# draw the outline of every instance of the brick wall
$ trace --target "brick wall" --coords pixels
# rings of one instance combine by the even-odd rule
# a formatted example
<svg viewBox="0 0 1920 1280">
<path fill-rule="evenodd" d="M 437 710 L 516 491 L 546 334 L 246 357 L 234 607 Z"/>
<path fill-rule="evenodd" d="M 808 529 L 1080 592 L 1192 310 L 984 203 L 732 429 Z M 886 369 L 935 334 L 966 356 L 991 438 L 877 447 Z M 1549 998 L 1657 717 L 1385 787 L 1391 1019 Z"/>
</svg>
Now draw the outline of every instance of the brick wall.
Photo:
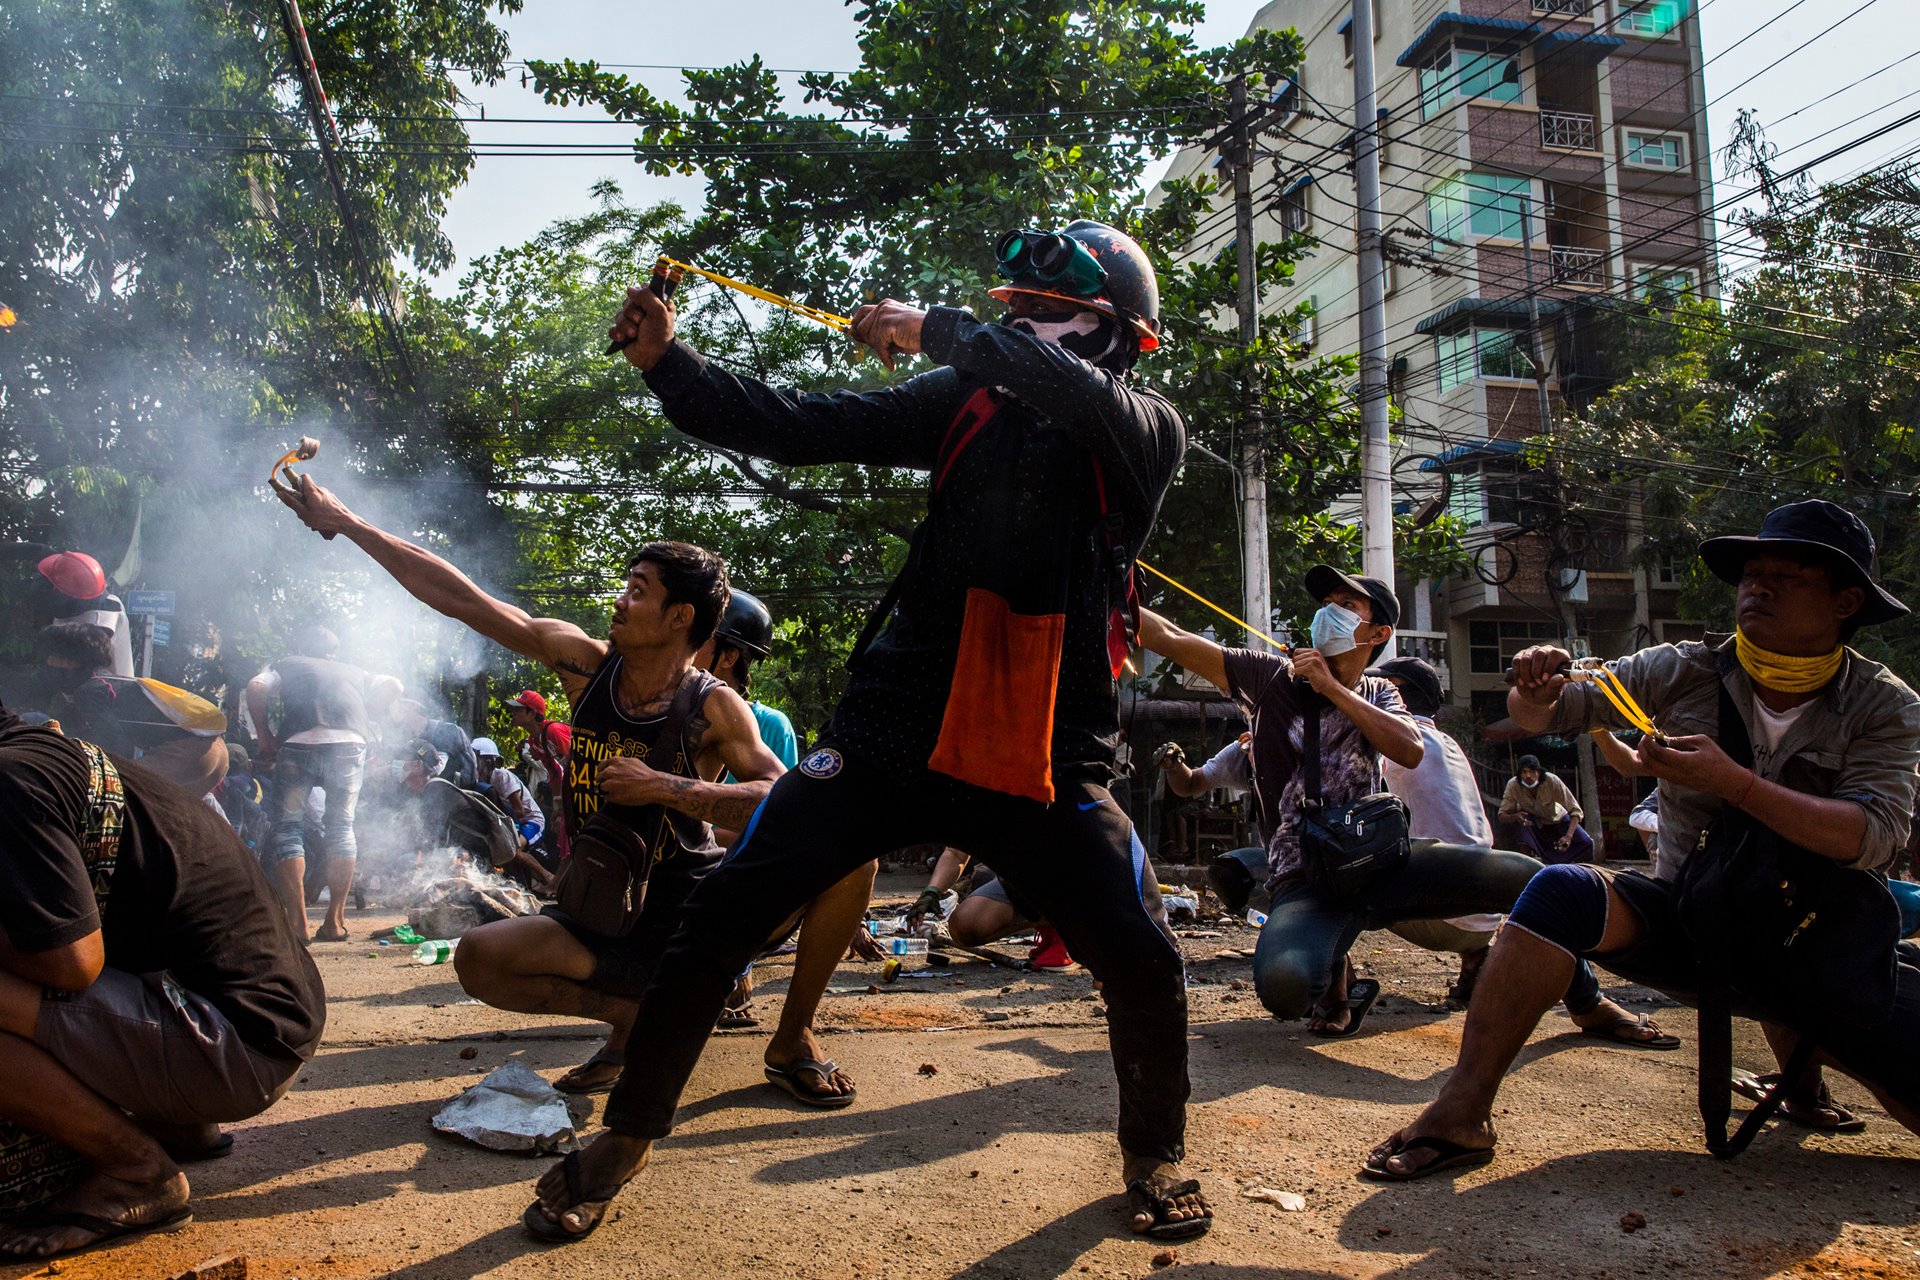
<svg viewBox="0 0 1920 1280">
<path fill-rule="evenodd" d="M 1688 99 L 1689 70 L 1684 62 L 1659 60 L 1652 52 L 1628 60 L 1627 55 L 1638 51 L 1637 42 L 1630 42 L 1628 48 L 1607 62 L 1611 95 L 1612 114 L 1616 123 L 1639 122 L 1643 123 L 1670 122 L 1686 117 L 1693 108 Z"/>
<path fill-rule="evenodd" d="M 1487 410 L 1486 433 L 1489 439 L 1523 439 L 1540 432 L 1537 389 L 1534 385 L 1509 382 L 1487 382 L 1484 387 Z"/>
</svg>

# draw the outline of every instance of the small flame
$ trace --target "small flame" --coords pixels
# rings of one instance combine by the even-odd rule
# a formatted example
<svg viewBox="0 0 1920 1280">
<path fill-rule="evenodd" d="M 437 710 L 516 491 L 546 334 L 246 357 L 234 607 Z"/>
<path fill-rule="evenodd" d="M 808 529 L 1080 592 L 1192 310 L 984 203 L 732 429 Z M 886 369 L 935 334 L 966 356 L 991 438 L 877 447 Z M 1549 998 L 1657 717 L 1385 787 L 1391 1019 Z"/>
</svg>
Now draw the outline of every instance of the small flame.
<svg viewBox="0 0 1920 1280">
<path fill-rule="evenodd" d="M 10 328 L 17 322 L 17 315 L 10 307 L 0 304 L 0 329 Z"/>
</svg>

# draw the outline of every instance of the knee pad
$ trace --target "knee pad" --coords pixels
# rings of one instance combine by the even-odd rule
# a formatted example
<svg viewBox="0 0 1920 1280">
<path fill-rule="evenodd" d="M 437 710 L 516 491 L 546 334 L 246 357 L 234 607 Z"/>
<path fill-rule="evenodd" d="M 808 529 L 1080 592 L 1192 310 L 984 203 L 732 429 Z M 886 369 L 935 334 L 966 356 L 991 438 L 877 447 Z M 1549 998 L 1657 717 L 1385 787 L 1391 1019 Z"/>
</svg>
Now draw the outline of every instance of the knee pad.
<svg viewBox="0 0 1920 1280">
<path fill-rule="evenodd" d="M 1603 876 L 1585 864 L 1561 864 L 1547 866 L 1533 876 L 1510 911 L 1508 920 L 1547 942 L 1577 956 L 1593 951 L 1604 937 L 1609 895 Z"/>
</svg>

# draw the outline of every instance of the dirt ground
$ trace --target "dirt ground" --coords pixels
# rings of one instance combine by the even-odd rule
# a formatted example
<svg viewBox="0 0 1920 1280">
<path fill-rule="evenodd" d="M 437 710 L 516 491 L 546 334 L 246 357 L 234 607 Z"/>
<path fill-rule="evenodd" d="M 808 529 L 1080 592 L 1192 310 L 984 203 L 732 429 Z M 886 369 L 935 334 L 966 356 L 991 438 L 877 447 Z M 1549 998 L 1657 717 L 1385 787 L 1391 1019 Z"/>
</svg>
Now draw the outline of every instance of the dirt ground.
<svg viewBox="0 0 1920 1280">
<path fill-rule="evenodd" d="M 1731 1164 L 1704 1155 L 1694 1108 L 1693 1017 L 1633 987 L 1611 992 L 1688 1040 L 1679 1052 L 1630 1051 L 1581 1040 L 1558 1012 L 1543 1023 L 1502 1094 L 1500 1159 L 1456 1179 L 1383 1187 L 1354 1174 L 1369 1145 L 1414 1114 L 1453 1063 L 1463 1019 L 1439 1004 L 1453 965 L 1386 934 L 1365 935 L 1355 953 L 1388 991 L 1356 1040 L 1321 1041 L 1266 1016 L 1244 985 L 1248 961 L 1217 953 L 1252 946 L 1253 929 L 1230 923 L 1184 939 L 1192 982 L 1190 1164 L 1215 1200 L 1219 1221 L 1209 1237 L 1169 1247 L 1126 1234 L 1112 1130 L 1114 1089 L 1099 1002 L 1084 971 L 1032 976 L 962 959 L 940 977 L 906 978 L 872 995 L 878 965 L 845 965 L 820 1012 L 826 1050 L 858 1079 L 860 1101 L 844 1112 L 806 1111 L 761 1082 L 765 1029 L 718 1034 L 684 1098 L 679 1127 L 595 1237 L 562 1250 L 531 1242 L 517 1222 L 546 1159 L 491 1153 L 433 1133 L 428 1120 L 447 1100 L 513 1055 L 550 1075 L 582 1059 L 597 1039 L 593 1025 L 500 1013 L 465 999 L 448 967 L 416 967 L 407 948 L 370 946 L 359 938 L 401 917 L 378 910 L 349 914 L 355 940 L 314 947 L 329 990 L 330 1026 L 321 1052 L 280 1105 L 239 1129 L 232 1158 L 191 1167 L 196 1221 L 186 1230 L 41 1267 L 0 1268 L 0 1280 L 29 1275 L 158 1280 L 220 1255 L 245 1254 L 252 1278 L 677 1277 L 1144 1276 L 1170 1267 L 1224 1280 L 1258 1277 L 1920 1277 L 1920 1147 L 1847 1080 L 1836 1091 L 1871 1120 L 1865 1134 L 1829 1138 L 1780 1124 Z M 762 963 L 756 1009 L 769 1027 L 788 962 Z M 1292 1213 L 1241 1195 L 1248 1186 L 1299 1192 L 1307 1209 Z M 905 904 L 920 878 L 886 876 L 877 897 Z M 1759 1040 L 1743 1032 L 1736 1060 L 1764 1070 Z M 1628 1212 L 1644 1215 L 1644 1229 L 1622 1230 Z"/>
</svg>

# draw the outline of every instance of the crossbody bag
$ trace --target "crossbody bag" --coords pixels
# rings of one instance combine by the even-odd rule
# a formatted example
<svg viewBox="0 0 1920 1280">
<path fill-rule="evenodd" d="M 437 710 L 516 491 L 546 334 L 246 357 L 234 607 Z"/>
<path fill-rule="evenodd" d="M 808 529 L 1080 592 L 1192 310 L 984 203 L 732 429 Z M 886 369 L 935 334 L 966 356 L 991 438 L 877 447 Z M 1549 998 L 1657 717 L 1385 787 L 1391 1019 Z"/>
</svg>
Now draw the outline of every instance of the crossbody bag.
<svg viewBox="0 0 1920 1280">
<path fill-rule="evenodd" d="M 1409 858 L 1409 810 L 1397 796 L 1382 790 L 1348 804 L 1326 805 L 1321 792 L 1320 723 L 1327 702 L 1317 692 L 1302 688 L 1303 711 L 1304 790 L 1300 839 L 1303 866 L 1310 884 L 1338 902 L 1359 897 L 1405 866 Z"/>
<path fill-rule="evenodd" d="M 659 805 L 645 820 L 645 833 L 602 807 L 571 835 L 571 852 L 553 886 L 557 906 L 568 918 L 588 932 L 611 939 L 623 938 L 633 931 L 642 913 L 651 869 L 676 842 L 665 807 Z M 694 709 L 693 702 L 706 684 L 690 672 L 682 681 L 644 759 L 649 763 L 662 759 L 662 750 L 679 739 Z"/>
</svg>

